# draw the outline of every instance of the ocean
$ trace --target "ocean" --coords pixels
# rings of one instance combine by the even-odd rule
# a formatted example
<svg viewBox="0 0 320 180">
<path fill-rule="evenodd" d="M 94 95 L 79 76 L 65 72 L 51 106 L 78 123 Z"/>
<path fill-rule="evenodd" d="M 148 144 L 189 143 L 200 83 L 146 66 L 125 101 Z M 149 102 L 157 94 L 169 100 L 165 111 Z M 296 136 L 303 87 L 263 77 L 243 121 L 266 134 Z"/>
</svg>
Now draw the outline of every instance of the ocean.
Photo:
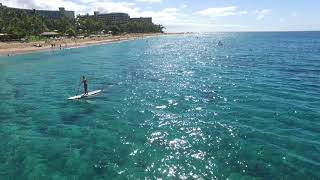
<svg viewBox="0 0 320 180">
<path fill-rule="evenodd" d="M 217 33 L 162 36 L 124 42 L 6 57 L 0 57 L 0 179 L 69 179 L 75 180 L 90 179 L 94 180 L 107 179 L 254 179 L 320 179 L 320 32 L 262 32 L 260 33 Z M 82 93 L 82 87 L 78 85 L 82 74 L 88 79 L 89 91 L 101 89 L 101 93 L 92 97 L 76 101 L 67 100 L 68 97 Z M 224 45 L 218 46 L 220 40 Z"/>
</svg>

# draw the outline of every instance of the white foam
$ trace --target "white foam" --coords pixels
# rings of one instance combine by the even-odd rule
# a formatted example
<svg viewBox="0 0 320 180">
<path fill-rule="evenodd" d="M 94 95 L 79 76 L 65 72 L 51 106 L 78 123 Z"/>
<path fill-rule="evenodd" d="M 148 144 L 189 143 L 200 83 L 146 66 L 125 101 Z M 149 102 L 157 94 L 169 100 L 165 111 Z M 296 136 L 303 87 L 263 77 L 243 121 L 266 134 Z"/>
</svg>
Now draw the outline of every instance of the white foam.
<svg viewBox="0 0 320 180">
<path fill-rule="evenodd" d="M 156 109 L 164 109 L 168 107 L 165 105 L 161 105 L 163 106 L 156 106 Z"/>
</svg>

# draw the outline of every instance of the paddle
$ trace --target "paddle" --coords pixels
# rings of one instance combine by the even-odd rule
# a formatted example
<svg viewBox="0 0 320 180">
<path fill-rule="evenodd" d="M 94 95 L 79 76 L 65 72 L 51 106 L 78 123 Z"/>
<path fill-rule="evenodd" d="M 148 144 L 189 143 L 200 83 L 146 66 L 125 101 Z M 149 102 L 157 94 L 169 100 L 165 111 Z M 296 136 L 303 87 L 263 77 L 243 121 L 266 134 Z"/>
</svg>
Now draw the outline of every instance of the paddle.
<svg viewBox="0 0 320 180">
<path fill-rule="evenodd" d="M 78 95 L 80 88 L 80 86 L 82 83 L 81 77 L 80 79 L 77 92 L 76 95 Z"/>
</svg>

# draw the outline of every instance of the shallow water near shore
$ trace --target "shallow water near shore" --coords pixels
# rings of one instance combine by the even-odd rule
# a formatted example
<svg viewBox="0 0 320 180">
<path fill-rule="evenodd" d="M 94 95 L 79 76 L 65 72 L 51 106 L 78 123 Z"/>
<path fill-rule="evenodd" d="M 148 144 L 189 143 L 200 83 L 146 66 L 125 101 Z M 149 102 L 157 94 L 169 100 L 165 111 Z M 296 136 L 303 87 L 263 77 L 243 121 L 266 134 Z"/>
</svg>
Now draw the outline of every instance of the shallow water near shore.
<svg viewBox="0 0 320 180">
<path fill-rule="evenodd" d="M 320 32 L 292 32 L 290 33 L 223 33 L 162 36 L 125 42 L 9 57 L 0 57 L 0 139 L 0 179 L 172 179 L 319 179 L 320 172 Z M 68 97 L 81 93 L 82 89 L 78 85 L 81 75 L 86 75 L 89 83 L 89 90 L 103 89 L 99 95 L 78 101 L 67 101 Z M 223 47 L 216 46 L 219 40 L 225 43 Z"/>
</svg>

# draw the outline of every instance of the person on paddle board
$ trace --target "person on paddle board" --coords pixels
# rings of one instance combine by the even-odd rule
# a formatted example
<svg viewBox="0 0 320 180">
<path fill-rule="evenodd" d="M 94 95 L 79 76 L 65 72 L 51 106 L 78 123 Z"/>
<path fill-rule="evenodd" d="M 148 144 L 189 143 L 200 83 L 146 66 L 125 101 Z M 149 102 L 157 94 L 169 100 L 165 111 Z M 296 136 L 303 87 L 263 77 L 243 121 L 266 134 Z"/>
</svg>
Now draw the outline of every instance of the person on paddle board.
<svg viewBox="0 0 320 180">
<path fill-rule="evenodd" d="M 84 95 L 88 95 L 88 87 L 87 80 L 84 75 L 82 78 L 82 81 L 84 89 Z"/>
</svg>

